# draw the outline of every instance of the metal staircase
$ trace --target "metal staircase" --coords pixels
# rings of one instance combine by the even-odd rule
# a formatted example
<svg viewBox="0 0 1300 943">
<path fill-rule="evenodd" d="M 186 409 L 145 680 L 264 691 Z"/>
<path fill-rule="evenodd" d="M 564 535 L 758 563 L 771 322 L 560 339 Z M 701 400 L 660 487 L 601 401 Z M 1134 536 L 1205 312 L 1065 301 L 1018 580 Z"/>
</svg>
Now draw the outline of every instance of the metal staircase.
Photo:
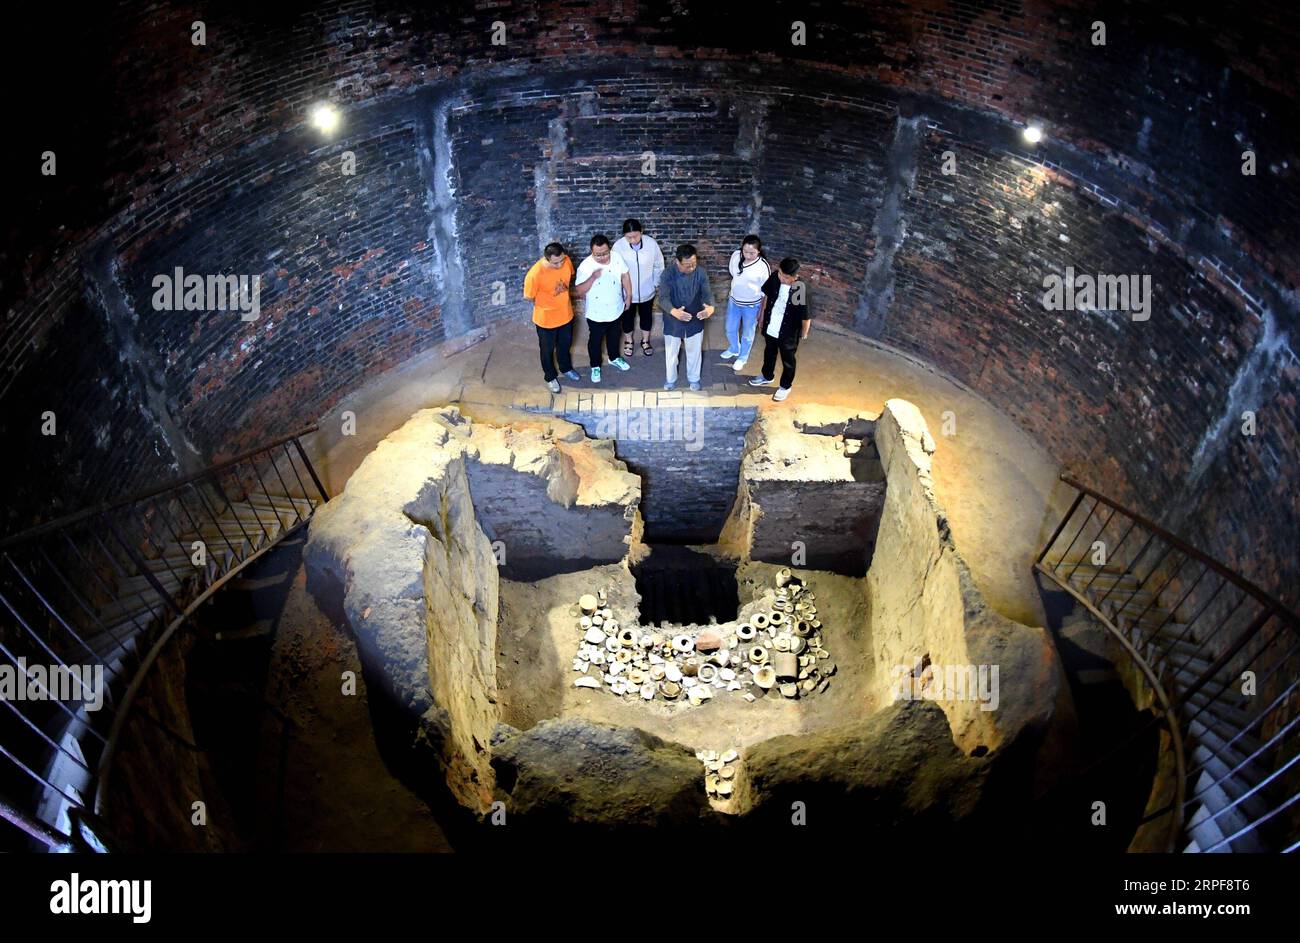
<svg viewBox="0 0 1300 943">
<path fill-rule="evenodd" d="M 26 698 L 0 698 L 0 816 L 27 836 L 0 830 L 0 848 L 46 847 L 51 850 L 103 850 L 94 809 L 134 697 L 160 650 L 200 604 L 278 542 L 307 523 L 328 496 L 302 445 L 301 438 L 317 430 L 312 426 L 173 482 L 44 524 L 0 542 L 0 669 L 22 683 Z"/>
<path fill-rule="evenodd" d="M 1175 815 L 1178 848 L 1188 852 L 1292 852 L 1300 839 L 1300 693 L 1300 619 L 1271 595 L 1149 520 L 1067 476 L 1061 478 L 1077 495 L 1035 563 L 1036 570 L 1080 602 L 1113 634 L 1134 661 L 1147 688 L 1156 723 L 1164 724 L 1173 740 L 1178 782 L 1175 800 L 1155 815 Z"/>
</svg>

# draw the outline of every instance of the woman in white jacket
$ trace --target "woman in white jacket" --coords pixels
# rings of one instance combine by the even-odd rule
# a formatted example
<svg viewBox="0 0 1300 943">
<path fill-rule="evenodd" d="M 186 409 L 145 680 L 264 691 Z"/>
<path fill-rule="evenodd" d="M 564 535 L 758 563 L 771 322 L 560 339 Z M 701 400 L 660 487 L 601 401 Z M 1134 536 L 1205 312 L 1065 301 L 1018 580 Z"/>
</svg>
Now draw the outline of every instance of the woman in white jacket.
<svg viewBox="0 0 1300 943">
<path fill-rule="evenodd" d="M 632 294 L 621 320 L 623 339 L 622 357 L 627 358 L 633 355 L 636 324 L 639 320 L 643 355 L 650 356 L 655 353 L 650 340 L 653 332 L 654 300 L 659 281 L 665 266 L 664 258 L 659 246 L 653 238 L 643 234 L 640 220 L 628 219 L 622 225 L 623 236 L 615 242 L 613 249 L 625 263 L 631 276 Z"/>
<path fill-rule="evenodd" d="M 733 368 L 738 373 L 744 368 L 766 303 L 763 286 L 771 275 L 772 268 L 763 255 L 762 244 L 758 236 L 751 233 L 745 237 L 740 248 L 732 253 L 728 265 L 731 280 L 725 324 L 728 346 L 721 356 L 723 360 L 736 359 Z"/>
</svg>

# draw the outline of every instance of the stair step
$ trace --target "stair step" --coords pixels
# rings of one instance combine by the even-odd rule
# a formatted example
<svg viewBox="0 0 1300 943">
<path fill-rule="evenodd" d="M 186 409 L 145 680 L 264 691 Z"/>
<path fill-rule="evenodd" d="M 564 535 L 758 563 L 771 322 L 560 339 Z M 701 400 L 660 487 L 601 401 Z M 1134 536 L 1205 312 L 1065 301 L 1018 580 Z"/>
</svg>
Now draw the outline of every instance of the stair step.
<svg viewBox="0 0 1300 943">
<path fill-rule="evenodd" d="M 1212 681 L 1190 697 L 1187 702 L 1193 714 L 1204 706 L 1206 712 L 1214 715 L 1236 729 L 1243 729 L 1251 724 L 1256 718 L 1251 715 L 1244 702 L 1234 695 L 1231 686 L 1220 693 L 1221 682 Z M 1258 724 L 1251 732 L 1258 734 L 1259 730 Z"/>
<path fill-rule="evenodd" d="M 201 572 L 202 568 L 195 566 L 192 561 L 191 553 L 187 547 L 186 552 L 169 552 L 166 556 L 150 558 L 145 561 L 148 568 L 154 572 L 175 572 L 179 573 L 191 571 L 197 573 Z"/>
<path fill-rule="evenodd" d="M 1185 829 L 1200 849 L 1209 850 L 1228 836 L 1242 831 L 1263 814 L 1262 803 L 1256 801 L 1258 794 L 1234 805 L 1234 793 L 1239 796 L 1248 790 L 1241 788 L 1228 788 L 1234 783 L 1232 778 L 1213 786 L 1214 779 L 1202 773 L 1190 795 L 1197 797 L 1194 801 L 1195 810 L 1188 819 Z M 1212 853 L 1261 853 L 1269 850 L 1260 836 L 1255 831 L 1250 831 L 1214 849 Z"/>
<path fill-rule="evenodd" d="M 1187 754 L 1187 763 L 1195 782 L 1188 788 L 1188 799 L 1199 800 L 1203 793 L 1208 797 L 1211 789 L 1219 789 L 1226 797 L 1226 802 L 1222 797 L 1212 800 L 1212 804 L 1217 803 L 1213 811 L 1217 811 L 1225 805 L 1236 802 L 1236 809 L 1249 820 L 1255 820 L 1267 814 L 1271 807 L 1265 788 L 1251 793 L 1257 783 L 1245 767 L 1235 772 L 1235 764 L 1230 764 L 1212 754 L 1209 749 L 1199 744 L 1194 744 Z M 1244 822 L 1237 825 L 1234 831 L 1243 826 Z"/>
<path fill-rule="evenodd" d="M 1055 569 L 1062 570 L 1093 573 L 1098 571 L 1112 573 L 1118 575 L 1124 573 L 1124 568 L 1114 562 L 1099 565 L 1092 562 L 1092 555 L 1090 551 L 1084 554 L 1076 554 L 1058 561 L 1053 565 Z"/>
<path fill-rule="evenodd" d="M 133 594 L 105 605 L 98 610 L 97 615 L 100 622 L 110 624 L 122 623 L 137 620 L 142 626 L 155 618 L 164 617 L 169 610 L 167 605 L 151 590 L 145 594 Z"/>
<path fill-rule="evenodd" d="M 256 532 L 268 535 L 272 540 L 280 531 L 292 526 L 296 519 L 291 511 L 274 510 L 267 508 L 255 509 L 246 505 L 235 505 L 232 509 L 235 517 L 251 535 Z"/>
<path fill-rule="evenodd" d="M 1143 607 L 1139 606 L 1132 611 L 1121 611 L 1111 616 L 1118 626 L 1126 629 L 1136 625 L 1148 630 L 1160 628 L 1168 629 L 1172 627 L 1179 633 L 1187 627 L 1176 622 L 1167 610 L 1152 607 L 1143 612 Z"/>
<path fill-rule="evenodd" d="M 1138 625 L 1151 626 L 1158 626 L 1168 619 L 1172 621 L 1170 612 L 1155 605 L 1155 600 L 1149 597 L 1145 599 L 1139 598 L 1129 601 L 1121 598 L 1118 602 L 1112 599 L 1107 599 L 1103 605 L 1103 609 L 1111 616 L 1121 615 L 1131 622 L 1136 621 Z"/>
<path fill-rule="evenodd" d="M 1235 775 L 1251 786 L 1268 775 L 1268 755 L 1261 755 L 1252 760 L 1247 759 L 1259 745 L 1246 742 L 1248 738 L 1242 738 L 1231 746 L 1227 745 L 1232 735 L 1223 733 L 1206 723 L 1205 714 L 1196 720 L 1189 722 L 1180 717 L 1180 726 L 1190 745 L 1189 753 L 1201 748 L 1224 764 L 1223 772 L 1241 767 Z"/>
<path fill-rule="evenodd" d="M 1108 594 L 1105 588 L 1098 591 L 1095 583 L 1093 587 L 1097 604 L 1105 607 L 1109 611 L 1116 611 L 1135 615 L 1149 608 L 1154 607 L 1156 600 L 1153 594 L 1144 590 L 1122 590 Z"/>
<path fill-rule="evenodd" d="M 85 638 L 86 643 L 104 663 L 123 657 L 124 653 L 134 651 L 135 641 L 144 631 L 129 623 L 117 623 Z"/>
<path fill-rule="evenodd" d="M 1185 831 L 1192 837 L 1199 847 L 1209 849 L 1225 838 L 1220 821 L 1209 818 L 1211 814 L 1204 804 L 1199 804 L 1187 821 L 1184 827 Z M 1225 845 L 1216 850 L 1222 853 L 1227 853 L 1230 849 Z"/>
<path fill-rule="evenodd" d="M 1127 594 L 1139 589 L 1142 585 L 1136 576 L 1131 574 L 1111 572 L 1107 570 L 1101 571 L 1094 570 L 1085 572 L 1081 570 L 1074 573 L 1070 578 L 1070 582 L 1076 585 L 1081 589 L 1086 588 L 1099 590 L 1101 594 L 1113 590 L 1112 595 L 1122 598 Z"/>
<path fill-rule="evenodd" d="M 291 497 L 272 493 L 269 498 L 261 493 L 249 494 L 245 502 L 261 508 L 273 508 L 291 513 L 296 509 L 299 515 L 303 518 L 308 517 L 320 501 L 299 497 Z"/>
<path fill-rule="evenodd" d="M 202 539 L 210 552 L 218 546 L 229 548 L 230 544 L 237 548 L 251 539 L 255 545 L 260 543 L 262 536 L 260 532 L 249 531 L 247 527 L 241 529 L 240 525 L 233 520 L 223 520 L 216 523 L 209 522 L 204 525 L 197 535 L 193 532 L 188 532 L 182 537 L 187 543 L 196 539 Z"/>
<path fill-rule="evenodd" d="M 1191 719 L 1197 711 L 1193 710 L 1184 715 L 1181 725 L 1234 766 L 1254 755 L 1260 750 L 1262 743 L 1252 732 L 1244 733 L 1207 712 L 1203 712 Z M 1267 753 L 1250 762 L 1252 766 L 1267 767 Z"/>
<path fill-rule="evenodd" d="M 142 574 L 119 580 L 117 587 L 118 598 L 144 593 L 152 593 L 156 592 L 148 576 Z M 187 573 L 184 580 L 170 570 L 164 569 L 155 571 L 151 574 L 164 588 L 168 592 L 174 595 L 192 575 Z"/>
<path fill-rule="evenodd" d="M 1161 633 L 1147 638 L 1166 654 L 1166 658 L 1175 665 L 1196 665 L 1198 673 L 1207 669 L 1211 666 L 1214 656 L 1208 646 L 1202 647 L 1200 643 L 1185 639 L 1183 640 Z"/>
</svg>

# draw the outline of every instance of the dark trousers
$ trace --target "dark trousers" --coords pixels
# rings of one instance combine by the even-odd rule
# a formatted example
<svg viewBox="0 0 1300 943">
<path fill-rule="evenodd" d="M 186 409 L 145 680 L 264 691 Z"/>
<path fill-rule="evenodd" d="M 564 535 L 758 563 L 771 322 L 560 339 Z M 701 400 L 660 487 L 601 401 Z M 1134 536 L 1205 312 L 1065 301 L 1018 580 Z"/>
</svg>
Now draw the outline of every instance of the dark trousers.
<svg viewBox="0 0 1300 943">
<path fill-rule="evenodd" d="M 777 339 L 765 334 L 763 334 L 765 344 L 763 356 L 762 376 L 769 381 L 775 378 L 775 362 L 779 351 L 782 364 L 782 372 L 779 386 L 788 389 L 793 385 L 796 369 L 796 355 L 799 339 L 798 335 L 788 338 Z"/>
<path fill-rule="evenodd" d="M 554 362 L 558 359 L 560 374 L 572 370 L 570 349 L 573 337 L 573 320 L 557 328 L 545 328 L 535 325 L 539 341 L 540 359 L 545 379 L 548 383 L 558 377 Z"/>
<path fill-rule="evenodd" d="M 621 316 L 621 329 L 623 334 L 631 335 L 638 318 L 642 334 L 648 337 L 652 332 L 653 324 L 654 300 L 638 302 L 632 302 L 630 306 Z"/>
<path fill-rule="evenodd" d="M 599 322 L 587 319 L 588 335 L 587 347 L 591 366 L 599 368 L 602 364 L 602 342 L 609 359 L 614 361 L 619 355 L 619 343 L 621 339 L 621 332 L 619 318 L 609 322 Z"/>
</svg>

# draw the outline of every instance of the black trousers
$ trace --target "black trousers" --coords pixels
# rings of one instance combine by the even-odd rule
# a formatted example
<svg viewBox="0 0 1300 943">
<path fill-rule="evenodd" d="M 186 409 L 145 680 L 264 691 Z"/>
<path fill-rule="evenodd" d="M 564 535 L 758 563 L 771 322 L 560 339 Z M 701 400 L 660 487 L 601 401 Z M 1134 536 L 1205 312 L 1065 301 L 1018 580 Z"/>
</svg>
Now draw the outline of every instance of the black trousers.
<svg viewBox="0 0 1300 943">
<path fill-rule="evenodd" d="M 796 369 L 796 354 L 799 342 L 798 335 L 788 338 L 777 339 L 765 334 L 763 334 L 765 344 L 763 356 L 762 376 L 769 381 L 775 378 L 775 363 L 779 351 L 783 368 L 779 386 L 788 389 L 793 385 Z"/>
<path fill-rule="evenodd" d="M 558 377 L 554 362 L 558 358 L 560 374 L 572 370 L 570 349 L 573 337 L 573 322 L 571 319 L 567 324 L 554 328 L 545 328 L 535 325 L 538 334 L 540 359 L 545 379 L 548 383 Z"/>
<path fill-rule="evenodd" d="M 600 322 L 587 319 L 588 335 L 587 347 L 591 366 L 598 367 L 602 366 L 602 342 L 608 357 L 611 361 L 619 357 L 619 345 L 621 338 L 620 320 L 616 319 L 609 322 Z"/>
<path fill-rule="evenodd" d="M 621 316 L 621 329 L 623 334 L 631 335 L 638 318 L 642 334 L 648 336 L 652 332 L 653 326 L 654 299 L 640 302 L 632 302 L 630 306 Z"/>
</svg>

